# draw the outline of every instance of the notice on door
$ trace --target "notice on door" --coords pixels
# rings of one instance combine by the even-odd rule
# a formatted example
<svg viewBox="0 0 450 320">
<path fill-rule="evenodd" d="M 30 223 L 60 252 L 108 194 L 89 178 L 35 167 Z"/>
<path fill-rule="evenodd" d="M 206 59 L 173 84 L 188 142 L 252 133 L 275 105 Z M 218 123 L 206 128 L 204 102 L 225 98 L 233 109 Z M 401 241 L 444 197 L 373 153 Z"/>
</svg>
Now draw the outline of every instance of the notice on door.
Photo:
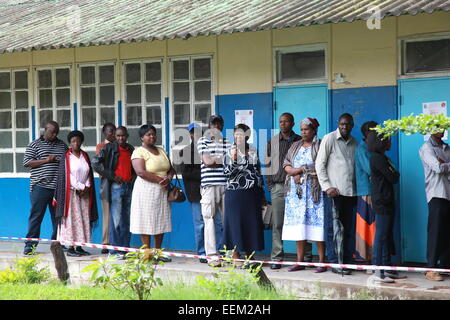
<svg viewBox="0 0 450 320">
<path fill-rule="evenodd" d="M 245 124 L 246 125 L 251 129 L 252 133 L 248 141 L 249 144 L 253 143 L 253 119 L 254 111 L 252 110 L 235 110 L 235 125 L 241 124 Z"/>
<path fill-rule="evenodd" d="M 434 115 L 443 114 L 447 116 L 447 102 L 445 101 L 441 101 L 437 102 L 427 102 L 422 104 L 423 114 L 427 114 Z M 443 140 L 447 140 L 448 138 L 448 133 L 446 129 L 443 139 Z M 426 141 L 428 140 L 430 135 L 428 134 L 424 136 L 424 140 Z"/>
</svg>

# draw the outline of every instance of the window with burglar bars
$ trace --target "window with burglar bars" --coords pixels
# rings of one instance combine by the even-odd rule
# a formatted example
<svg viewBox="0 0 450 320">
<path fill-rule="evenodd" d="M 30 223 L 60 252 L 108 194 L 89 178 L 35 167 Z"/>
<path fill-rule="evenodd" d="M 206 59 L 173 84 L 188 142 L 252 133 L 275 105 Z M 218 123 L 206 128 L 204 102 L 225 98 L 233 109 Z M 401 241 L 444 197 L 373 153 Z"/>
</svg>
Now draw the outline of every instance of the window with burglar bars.
<svg viewBox="0 0 450 320">
<path fill-rule="evenodd" d="M 0 70 L 0 173 L 14 173 L 29 172 L 22 164 L 25 149 L 31 139 L 30 135 L 31 131 L 29 126 L 30 122 L 29 87 L 28 80 L 29 74 L 28 70 L 20 69 L 14 70 Z"/>
<path fill-rule="evenodd" d="M 124 92 L 125 110 L 124 123 L 128 130 L 129 136 L 128 142 L 134 146 L 141 146 L 141 141 L 138 133 L 140 125 L 147 124 L 152 124 L 157 130 L 157 146 L 165 146 L 164 112 L 162 68 L 163 66 L 162 59 L 157 60 L 135 61 L 125 62 L 123 74 Z"/>
<path fill-rule="evenodd" d="M 66 142 L 66 138 L 72 127 L 72 110 L 71 105 L 72 101 L 71 92 L 71 72 L 70 67 L 49 67 L 45 68 L 40 68 L 36 70 L 37 74 L 36 80 L 37 82 L 37 106 L 38 114 L 39 134 L 43 134 L 46 123 L 51 120 L 56 121 L 60 127 L 58 138 Z"/>
<path fill-rule="evenodd" d="M 104 139 L 102 132 L 103 125 L 108 122 L 116 124 L 115 103 L 115 65 L 112 63 L 99 63 L 97 64 L 87 64 L 79 65 L 78 69 L 79 75 L 79 98 L 78 98 L 80 109 L 80 129 L 84 134 L 85 137 L 84 146 L 90 155 L 94 154 L 96 145 Z"/>
<path fill-rule="evenodd" d="M 189 124 L 195 122 L 205 129 L 208 127 L 209 116 L 211 116 L 213 104 L 212 85 L 212 60 L 210 56 L 206 57 L 194 57 L 172 58 L 170 71 L 171 79 L 170 85 L 171 85 L 172 127 L 173 131 L 179 128 L 186 129 Z M 181 140 L 172 142 L 175 149 L 178 144 L 181 149 Z"/>
</svg>

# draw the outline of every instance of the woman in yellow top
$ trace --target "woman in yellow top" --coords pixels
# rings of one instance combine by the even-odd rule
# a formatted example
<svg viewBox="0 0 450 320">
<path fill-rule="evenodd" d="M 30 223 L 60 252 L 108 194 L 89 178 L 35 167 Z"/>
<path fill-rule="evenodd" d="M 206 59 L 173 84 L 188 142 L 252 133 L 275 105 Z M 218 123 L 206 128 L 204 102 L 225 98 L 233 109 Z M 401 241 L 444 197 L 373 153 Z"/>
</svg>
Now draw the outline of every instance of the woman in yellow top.
<svg viewBox="0 0 450 320">
<path fill-rule="evenodd" d="M 150 236 L 153 235 L 155 242 L 155 248 L 161 248 L 164 232 L 171 232 L 171 208 L 167 199 L 168 193 L 168 186 L 175 172 L 165 151 L 161 148 L 156 146 L 157 134 L 155 127 L 147 124 L 140 127 L 139 134 L 142 142 L 142 146 L 136 149 L 133 153 L 131 158 L 133 167 L 137 175 L 133 190 L 131 205 L 130 230 L 133 234 L 140 234 L 143 244 L 150 248 Z M 171 260 L 167 258 L 161 258 L 166 262 Z"/>
</svg>

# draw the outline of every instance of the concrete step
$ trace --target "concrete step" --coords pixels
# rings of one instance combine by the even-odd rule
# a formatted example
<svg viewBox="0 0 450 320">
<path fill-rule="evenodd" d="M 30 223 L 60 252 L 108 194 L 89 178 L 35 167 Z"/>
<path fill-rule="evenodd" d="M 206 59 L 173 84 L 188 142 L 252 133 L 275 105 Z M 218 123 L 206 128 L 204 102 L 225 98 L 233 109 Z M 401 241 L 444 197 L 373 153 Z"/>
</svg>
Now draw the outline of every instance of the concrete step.
<svg viewBox="0 0 450 320">
<path fill-rule="evenodd" d="M 437 299 L 450 300 L 450 276 L 445 276 L 444 281 L 434 282 L 426 280 L 422 273 L 405 273 L 409 278 L 398 280 L 392 284 L 378 284 L 373 281 L 373 276 L 368 275 L 365 271 L 353 271 L 352 275 L 346 276 L 335 274 L 330 270 L 324 273 L 315 274 L 313 268 L 295 272 L 288 272 L 286 267 L 272 271 L 268 265 L 262 268 L 278 292 L 289 292 L 302 299 L 353 299 L 357 300 L 366 299 Z M 194 283 L 199 275 L 212 279 L 215 272 L 226 272 L 226 268 L 214 269 L 206 264 L 200 263 L 197 259 L 172 257 L 172 262 L 166 263 L 162 266 L 158 266 L 157 276 L 166 282 L 175 282 Z M 108 257 L 101 254 L 99 249 L 84 248 L 93 255 L 81 257 L 67 257 L 71 284 L 78 285 L 89 283 L 90 274 L 80 272 L 95 260 Z M 0 270 L 13 263 L 14 258 L 22 258 L 23 243 L 0 241 Z M 41 243 L 38 248 L 37 253 L 41 254 L 42 265 L 47 265 L 56 277 L 53 258 L 49 250 L 50 245 Z M 267 260 L 267 257 L 256 257 L 256 259 Z"/>
</svg>

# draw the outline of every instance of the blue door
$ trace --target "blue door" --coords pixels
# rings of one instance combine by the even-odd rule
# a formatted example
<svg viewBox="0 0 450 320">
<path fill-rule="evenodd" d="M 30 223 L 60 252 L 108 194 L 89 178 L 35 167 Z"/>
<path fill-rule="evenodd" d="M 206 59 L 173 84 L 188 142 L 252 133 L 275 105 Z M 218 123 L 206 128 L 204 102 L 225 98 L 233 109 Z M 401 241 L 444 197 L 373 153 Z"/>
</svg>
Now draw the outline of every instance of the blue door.
<svg viewBox="0 0 450 320">
<path fill-rule="evenodd" d="M 275 108 L 274 113 L 274 129 L 279 129 L 279 118 L 282 113 L 288 112 L 294 115 L 296 126 L 295 124 L 294 131 L 298 134 L 300 134 L 300 121 L 305 118 L 308 117 L 316 118 L 320 123 L 318 135 L 321 139 L 329 130 L 328 93 L 328 89 L 326 84 L 321 84 L 319 85 L 291 86 L 287 87 L 277 87 L 274 91 Z M 284 251 L 290 253 L 296 253 L 295 241 L 284 241 Z M 313 253 L 317 253 L 316 248 Z"/>
<path fill-rule="evenodd" d="M 279 130 L 279 116 L 285 112 L 289 112 L 294 115 L 296 125 L 294 129 L 296 133 L 300 133 L 299 124 L 301 120 L 307 117 L 312 117 L 317 119 L 320 124 L 318 135 L 321 139 L 328 131 L 329 116 L 328 105 L 328 89 L 326 84 L 321 84 L 317 85 L 294 86 L 284 87 L 277 87 L 274 91 L 275 106 L 274 123 L 274 128 Z"/>
<path fill-rule="evenodd" d="M 400 193 L 403 257 L 403 261 L 426 262 L 427 227 L 428 209 L 425 195 L 424 176 L 423 167 L 418 153 L 419 149 L 424 143 L 424 136 L 417 134 L 407 136 L 401 133 L 400 138 Z M 412 79 L 399 81 L 399 117 L 407 116 L 413 113 L 416 115 L 422 113 L 422 103 L 429 102 L 445 101 L 450 102 L 450 77 L 444 77 L 442 78 Z"/>
</svg>

